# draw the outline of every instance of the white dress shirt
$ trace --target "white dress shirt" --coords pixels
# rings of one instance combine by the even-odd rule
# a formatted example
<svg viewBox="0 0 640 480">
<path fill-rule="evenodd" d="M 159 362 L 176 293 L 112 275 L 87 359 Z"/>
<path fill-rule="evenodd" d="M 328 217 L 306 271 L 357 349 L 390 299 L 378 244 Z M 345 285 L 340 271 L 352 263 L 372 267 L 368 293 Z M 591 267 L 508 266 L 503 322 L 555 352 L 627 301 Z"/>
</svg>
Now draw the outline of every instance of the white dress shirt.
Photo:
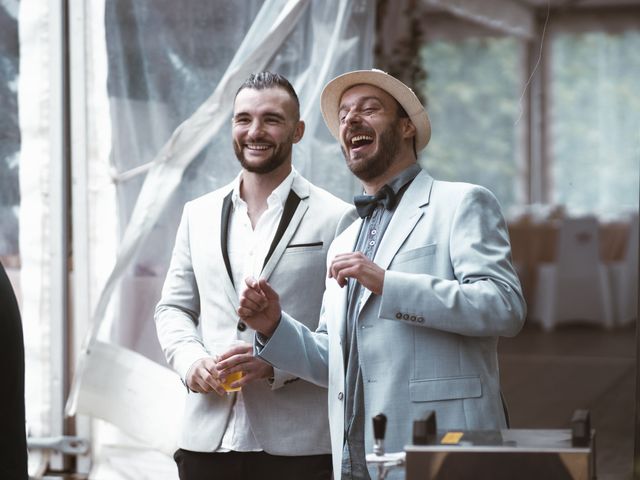
<svg viewBox="0 0 640 480">
<path fill-rule="evenodd" d="M 245 201 L 240 197 L 240 187 L 242 180 L 242 174 L 237 176 L 232 195 L 232 209 L 229 220 L 228 252 L 234 285 L 239 293 L 243 291 L 245 287 L 244 279 L 249 276 L 259 278 L 265 258 L 271 244 L 282 215 L 285 203 L 297 172 L 293 168 L 292 171 L 267 199 L 267 210 L 262 213 L 254 228 L 252 228 Z M 217 451 L 221 452 L 232 451 L 259 451 L 263 450 L 253 434 L 244 403 L 242 392 L 236 392 L 236 399 L 221 445 Z"/>
</svg>

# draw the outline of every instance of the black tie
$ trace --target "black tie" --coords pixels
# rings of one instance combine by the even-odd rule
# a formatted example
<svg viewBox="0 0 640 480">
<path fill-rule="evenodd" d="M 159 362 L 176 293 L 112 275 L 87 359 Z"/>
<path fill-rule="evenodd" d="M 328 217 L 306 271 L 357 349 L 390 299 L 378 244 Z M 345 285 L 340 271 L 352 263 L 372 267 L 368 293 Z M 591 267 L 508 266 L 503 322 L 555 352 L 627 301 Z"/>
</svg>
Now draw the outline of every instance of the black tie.
<svg viewBox="0 0 640 480">
<path fill-rule="evenodd" d="M 354 197 L 354 202 L 357 212 L 361 218 L 369 217 L 374 210 L 379 205 L 381 205 L 388 210 L 392 210 L 394 208 L 396 200 L 396 195 L 392 188 L 385 184 L 375 195 L 359 195 Z"/>
</svg>

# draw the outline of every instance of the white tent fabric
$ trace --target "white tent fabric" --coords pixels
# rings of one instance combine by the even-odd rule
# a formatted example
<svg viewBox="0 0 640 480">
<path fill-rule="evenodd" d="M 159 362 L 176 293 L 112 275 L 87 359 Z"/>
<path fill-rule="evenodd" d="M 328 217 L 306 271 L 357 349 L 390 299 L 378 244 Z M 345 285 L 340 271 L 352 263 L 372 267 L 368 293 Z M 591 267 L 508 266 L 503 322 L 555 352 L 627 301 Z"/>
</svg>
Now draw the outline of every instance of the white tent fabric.
<svg viewBox="0 0 640 480">
<path fill-rule="evenodd" d="M 77 158 L 86 155 L 86 166 L 70 173 L 74 182 L 85 182 L 81 189 L 74 189 L 74 235 L 72 271 L 88 272 L 87 282 L 74 284 L 72 301 L 88 303 L 93 312 L 67 410 L 69 414 L 85 412 L 123 427 L 144 446 L 168 452 L 174 447 L 174 436 L 136 415 L 130 401 L 147 399 L 143 379 L 162 384 L 153 400 L 158 412 L 179 404 L 184 391 L 176 376 L 162 365 L 151 315 L 164 276 L 182 203 L 229 181 L 239 169 L 231 148 L 229 126 L 233 94 L 249 73 L 266 68 L 288 76 L 298 91 L 307 128 L 304 141 L 293 150 L 296 168 L 313 181 L 348 199 L 358 185 L 346 169 L 339 148 L 324 126 L 318 107 L 321 88 L 332 77 L 351 69 L 372 67 L 374 17 L 366 1 L 246 0 L 241 10 L 232 2 L 195 2 L 97 0 L 83 5 L 84 84 L 71 89 L 71 104 L 77 96 L 84 96 L 85 151 L 72 151 Z M 52 221 L 58 214 L 51 205 L 52 183 L 57 166 L 51 152 L 57 121 L 51 105 L 60 99 L 50 80 L 57 58 L 50 55 L 50 31 L 58 26 L 49 4 L 31 0 L 20 1 L 20 52 L 21 203 L 20 208 L 23 310 L 26 346 L 28 420 L 32 437 L 52 435 L 51 424 L 61 425 L 61 405 L 53 398 L 61 380 L 51 370 L 51 357 L 61 353 L 61 345 L 52 346 L 51 329 L 52 261 L 67 256 L 52 246 Z M 123 478 L 116 460 L 99 447 L 102 439 L 94 436 L 95 478 Z M 73 318 L 75 330 L 88 324 L 89 318 Z M 76 206 L 86 201 L 86 213 Z M 43 463 L 30 471 L 41 471 Z"/>
<path fill-rule="evenodd" d="M 118 258 L 96 307 L 93 321 L 87 334 L 77 367 L 76 375 L 66 410 L 68 415 L 76 414 L 76 403 L 83 377 L 90 376 L 94 372 L 85 372 L 84 368 L 98 334 L 99 328 L 119 279 L 164 208 L 171 194 L 176 188 L 186 167 L 220 129 L 232 106 L 232 98 L 228 94 L 229 87 L 239 82 L 251 72 L 262 69 L 290 31 L 307 5 L 305 0 L 288 1 L 278 18 L 265 18 L 259 15 L 256 21 L 261 25 L 270 25 L 272 30 L 263 31 L 263 37 L 251 38 L 251 31 L 245 42 L 245 50 L 241 47 L 236 57 L 211 96 L 196 112 L 179 127 L 155 158 L 138 197 L 130 220 L 119 248 Z M 280 13 L 278 9 L 264 8 L 263 12 L 272 17 L 274 13 Z"/>
<path fill-rule="evenodd" d="M 96 163 L 109 161 L 117 172 L 113 174 L 119 205 L 119 222 L 124 230 L 116 261 L 100 294 L 82 350 L 66 411 L 69 415 L 83 413 L 110 421 L 144 444 L 169 453 L 176 446 L 170 432 L 176 430 L 165 422 L 131 421 L 131 415 L 153 401 L 155 413 L 179 410 L 183 388 L 176 376 L 167 369 L 144 358 L 143 354 L 161 363 L 151 316 L 162 281 L 172 243 L 178 213 L 183 202 L 226 182 L 238 169 L 231 150 L 228 130 L 233 94 L 249 73 L 265 69 L 282 72 L 293 82 L 302 102 L 302 114 L 307 124 L 306 138 L 294 154 L 297 168 L 314 181 L 332 185 L 335 193 L 348 198 L 354 191 L 355 182 L 347 171 L 338 148 L 325 130 L 318 108 L 320 89 L 329 79 L 345 70 L 372 67 L 373 18 L 364 8 L 366 2 L 335 1 L 281 0 L 262 3 L 231 63 L 220 77 L 213 93 L 191 116 L 182 122 L 159 151 L 146 163 L 143 158 L 149 151 L 145 144 L 157 142 L 161 136 L 154 128 L 164 132 L 170 124 L 171 104 L 152 99 L 145 101 L 109 92 L 111 124 L 97 129 L 95 125 L 104 120 L 89 115 L 92 130 L 113 139 L 110 158 L 91 158 Z M 109 343 L 109 337 L 99 333 L 104 320 L 110 320 L 109 310 L 115 292 L 119 301 L 113 316 L 113 339 L 125 347 Z M 201 162 L 203 157 L 215 175 L 190 175 L 189 166 L 195 159 Z M 114 75 L 131 76 L 131 71 L 109 71 L 108 87 L 118 82 Z M 100 211 L 105 202 L 98 195 L 91 198 L 90 211 Z M 88 259 L 103 262 L 98 271 L 104 270 L 104 256 L 93 250 Z M 220 35 L 210 32 L 215 41 L 232 41 Z M 141 186 L 136 185 L 137 175 L 147 173 Z M 137 374 L 140 385 L 135 389 L 129 389 Z M 186 31 L 168 31 L 170 35 L 189 35 Z M 110 189 L 104 188 L 105 197 L 112 198 Z M 104 244 L 108 263 L 109 242 Z M 101 227 L 93 221 L 91 232 Z M 108 40 L 109 18 L 105 20 Z M 191 82 L 198 75 L 190 71 Z M 107 342 L 95 342 L 100 335 Z M 132 156 L 131 151 L 141 153 L 140 157 Z M 105 57 L 96 51 L 95 59 Z M 173 95 L 179 97 L 182 92 L 174 90 Z M 124 136 L 123 124 L 129 127 Z M 97 403 L 101 390 L 104 397 Z"/>
</svg>

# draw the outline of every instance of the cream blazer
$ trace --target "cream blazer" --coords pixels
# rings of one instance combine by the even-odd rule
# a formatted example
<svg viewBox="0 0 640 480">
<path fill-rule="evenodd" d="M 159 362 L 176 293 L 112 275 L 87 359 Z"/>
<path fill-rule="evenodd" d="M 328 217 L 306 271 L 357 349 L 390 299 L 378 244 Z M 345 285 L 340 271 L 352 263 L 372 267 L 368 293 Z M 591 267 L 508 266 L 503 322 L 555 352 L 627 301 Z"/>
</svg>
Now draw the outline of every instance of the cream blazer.
<svg viewBox="0 0 640 480">
<path fill-rule="evenodd" d="M 227 230 L 233 184 L 231 184 L 186 204 L 178 231 L 169 269 L 155 315 L 155 320 L 160 343 L 169 363 L 183 379 L 191 365 L 200 358 L 217 354 L 216 344 L 238 338 L 252 342 L 255 333 L 250 329 L 239 331 L 236 311 L 239 297 L 238 286 L 233 284 L 226 247 Z M 339 232 L 355 218 L 353 207 L 296 175 L 270 253 L 261 274 L 278 290 L 283 306 L 311 330 L 317 328 L 326 273 L 326 256 L 329 245 Z M 326 454 L 330 452 L 326 387 L 316 385 L 276 369 L 273 382 L 258 381 L 244 387 L 243 394 L 253 433 L 267 453 L 280 455 Z M 179 447 L 193 451 L 210 452 L 219 448 L 232 408 L 233 394 L 222 398 L 215 393 L 203 394 L 188 392 Z"/>
</svg>

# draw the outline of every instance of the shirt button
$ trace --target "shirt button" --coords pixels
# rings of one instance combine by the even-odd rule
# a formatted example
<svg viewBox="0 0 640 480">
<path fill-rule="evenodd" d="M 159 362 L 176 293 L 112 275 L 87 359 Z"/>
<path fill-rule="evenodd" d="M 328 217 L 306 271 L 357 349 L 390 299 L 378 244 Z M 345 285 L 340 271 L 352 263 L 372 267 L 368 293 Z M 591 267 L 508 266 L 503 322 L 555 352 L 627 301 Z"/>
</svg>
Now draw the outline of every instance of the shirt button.
<svg viewBox="0 0 640 480">
<path fill-rule="evenodd" d="M 371 235 L 376 235 L 377 231 L 378 230 L 375 229 L 371 230 Z"/>
<path fill-rule="evenodd" d="M 374 242 L 373 240 L 369 242 L 370 247 L 371 246 L 374 246 L 375 244 L 375 240 Z"/>
<path fill-rule="evenodd" d="M 339 400 L 343 400 L 344 396 L 343 392 L 339 392 L 338 397 Z"/>
<path fill-rule="evenodd" d="M 395 316 L 396 316 L 397 319 L 402 319 L 402 313 L 398 312 L 397 312 Z"/>
<path fill-rule="evenodd" d="M 422 317 L 418 317 L 417 320 L 418 323 L 422 323 L 424 322 L 424 318 Z"/>
<path fill-rule="evenodd" d="M 403 317 L 404 320 L 408 320 L 409 319 L 409 315 L 408 314 L 404 314 Z"/>
<path fill-rule="evenodd" d="M 416 320 L 416 316 L 414 315 L 410 317 L 410 320 L 413 322 L 417 321 Z"/>
</svg>

